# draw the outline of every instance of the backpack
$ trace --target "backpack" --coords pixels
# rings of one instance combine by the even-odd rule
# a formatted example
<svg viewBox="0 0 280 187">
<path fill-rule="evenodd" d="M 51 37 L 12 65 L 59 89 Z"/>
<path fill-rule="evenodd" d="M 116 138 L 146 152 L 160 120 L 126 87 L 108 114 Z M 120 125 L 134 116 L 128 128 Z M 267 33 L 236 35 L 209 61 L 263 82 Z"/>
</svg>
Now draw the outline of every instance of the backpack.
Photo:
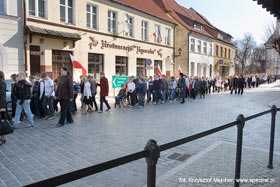
<svg viewBox="0 0 280 187">
<path fill-rule="evenodd" d="M 33 87 L 32 91 L 32 95 L 35 95 L 35 93 L 38 97 L 40 94 L 40 81 L 35 81 Z"/>
</svg>

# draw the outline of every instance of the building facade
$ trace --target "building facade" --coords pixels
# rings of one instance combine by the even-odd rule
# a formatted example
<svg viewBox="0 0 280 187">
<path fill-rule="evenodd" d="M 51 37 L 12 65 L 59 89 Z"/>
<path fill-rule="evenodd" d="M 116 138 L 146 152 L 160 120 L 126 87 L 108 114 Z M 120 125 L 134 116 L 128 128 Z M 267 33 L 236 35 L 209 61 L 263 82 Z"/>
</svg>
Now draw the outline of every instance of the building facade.
<svg viewBox="0 0 280 187">
<path fill-rule="evenodd" d="M 25 66 L 24 61 L 25 63 L 24 54 L 24 42 L 23 21 L 22 16 L 23 18 L 23 12 L 22 10 L 23 6 L 22 1 L 14 0 L 0 0 L 0 70 L 4 72 L 7 79 L 11 74 L 25 71 L 24 66 Z"/>
<path fill-rule="evenodd" d="M 174 49 L 174 29 L 175 25 L 152 0 L 145 3 L 154 8 L 145 10 L 145 6 L 138 3 L 131 3 L 131 1 L 121 0 L 109 1 L 97 0 L 93 1 L 87 0 L 70 0 L 66 1 L 48 0 L 35 0 L 31 1 L 27 1 L 26 7 L 27 33 L 27 60 L 28 66 L 27 70 L 30 74 L 34 74 L 38 72 L 51 72 L 53 78 L 58 78 L 61 66 L 65 66 L 69 68 L 75 78 L 80 77 L 81 71 L 73 70 L 69 55 L 73 55 L 84 66 L 88 73 L 93 75 L 99 80 L 100 73 L 104 71 L 109 80 L 112 81 L 112 75 L 128 75 L 151 76 L 156 73 L 158 68 L 161 68 L 162 72 L 168 76 L 173 75 L 173 61 L 172 56 Z"/>
<path fill-rule="evenodd" d="M 195 76 L 202 76 L 207 77 L 220 76 L 225 77 L 234 74 L 234 66 L 235 48 L 231 41 L 232 37 L 228 34 L 221 31 L 212 25 L 210 23 L 207 19 L 192 8 L 188 9 L 179 5 L 173 0 L 155 0 L 169 15 L 178 25 L 175 30 L 175 51 L 174 53 L 175 69 L 182 69 L 184 73 L 192 77 Z M 218 53 L 216 50 L 218 45 Z"/>
</svg>

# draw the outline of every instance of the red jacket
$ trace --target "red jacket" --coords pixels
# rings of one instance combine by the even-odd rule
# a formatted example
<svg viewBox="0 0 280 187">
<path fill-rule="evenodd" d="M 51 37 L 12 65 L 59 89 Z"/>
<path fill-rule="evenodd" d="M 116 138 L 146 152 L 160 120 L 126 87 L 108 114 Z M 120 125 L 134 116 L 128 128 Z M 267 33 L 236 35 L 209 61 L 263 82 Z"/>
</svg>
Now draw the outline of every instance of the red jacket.
<svg viewBox="0 0 280 187">
<path fill-rule="evenodd" d="M 97 85 L 100 86 L 100 96 L 108 96 L 109 90 L 108 79 L 106 77 L 103 77 L 100 79 L 100 83 Z"/>
</svg>

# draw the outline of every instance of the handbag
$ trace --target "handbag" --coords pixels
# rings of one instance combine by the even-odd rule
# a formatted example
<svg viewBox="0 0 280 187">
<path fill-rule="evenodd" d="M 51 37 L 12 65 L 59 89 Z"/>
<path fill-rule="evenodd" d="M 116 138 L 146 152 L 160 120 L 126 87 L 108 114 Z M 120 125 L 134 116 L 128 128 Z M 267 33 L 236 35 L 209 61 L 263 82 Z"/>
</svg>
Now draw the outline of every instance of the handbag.
<svg viewBox="0 0 280 187">
<path fill-rule="evenodd" d="M 7 114 L 5 111 L 5 119 L 2 119 L 0 122 L 0 136 L 10 134 L 14 132 L 14 131 L 13 127 L 11 123 L 7 118 Z"/>
</svg>

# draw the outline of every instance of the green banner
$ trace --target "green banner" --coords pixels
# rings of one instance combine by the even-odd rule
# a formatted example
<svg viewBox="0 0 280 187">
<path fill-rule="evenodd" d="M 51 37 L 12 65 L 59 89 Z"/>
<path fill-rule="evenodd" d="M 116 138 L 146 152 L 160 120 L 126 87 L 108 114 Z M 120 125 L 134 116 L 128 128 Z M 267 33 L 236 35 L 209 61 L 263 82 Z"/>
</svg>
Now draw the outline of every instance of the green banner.
<svg viewBox="0 0 280 187">
<path fill-rule="evenodd" d="M 128 76 L 112 76 L 112 88 L 119 88 L 122 86 L 120 85 L 125 85 L 128 80 Z"/>
</svg>

